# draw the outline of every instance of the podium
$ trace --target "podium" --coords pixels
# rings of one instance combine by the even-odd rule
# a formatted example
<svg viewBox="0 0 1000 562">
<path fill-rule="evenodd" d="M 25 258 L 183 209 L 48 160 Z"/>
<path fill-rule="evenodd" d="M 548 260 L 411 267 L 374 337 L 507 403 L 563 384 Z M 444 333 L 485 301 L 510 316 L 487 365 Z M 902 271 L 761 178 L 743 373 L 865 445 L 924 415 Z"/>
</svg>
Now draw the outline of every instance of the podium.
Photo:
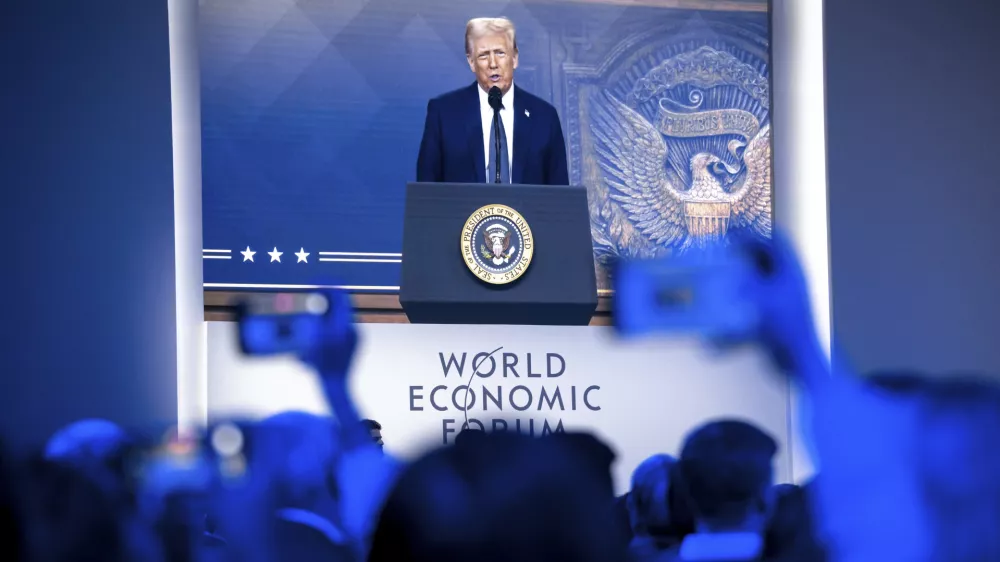
<svg viewBox="0 0 1000 562">
<path fill-rule="evenodd" d="M 495 184 L 409 183 L 406 192 L 402 265 L 399 302 L 410 323 L 453 324 L 588 325 L 597 305 L 597 292 L 587 193 L 585 187 Z M 485 207 L 490 209 L 500 205 L 514 211 L 530 229 L 530 239 L 518 249 L 516 239 L 511 247 L 518 251 L 531 250 L 530 262 L 513 282 L 495 285 L 484 280 L 483 268 L 471 264 L 470 239 L 473 252 L 488 253 L 489 238 L 477 230 L 475 236 L 470 236 L 476 226 L 471 216 Z M 515 221 L 504 221 L 514 231 Z M 494 283 L 502 281 L 502 276 L 492 276 Z M 490 225 L 493 230 L 504 228 Z M 487 268 L 493 263 L 486 259 Z"/>
</svg>

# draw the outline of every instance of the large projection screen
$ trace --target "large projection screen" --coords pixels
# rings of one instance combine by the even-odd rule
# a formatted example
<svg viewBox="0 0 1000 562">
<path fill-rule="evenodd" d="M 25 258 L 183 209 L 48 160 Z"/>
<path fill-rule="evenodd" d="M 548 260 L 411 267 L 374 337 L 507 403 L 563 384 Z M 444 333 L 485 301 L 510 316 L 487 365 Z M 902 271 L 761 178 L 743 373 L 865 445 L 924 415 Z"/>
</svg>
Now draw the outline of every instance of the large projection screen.
<svg viewBox="0 0 1000 562">
<path fill-rule="evenodd" d="M 567 144 L 570 182 L 587 186 L 600 289 L 609 289 L 605 265 L 618 257 L 649 257 L 684 251 L 705 236 L 729 235 L 741 229 L 769 237 L 772 222 L 770 168 L 771 76 L 769 13 L 766 1 L 705 0 L 448 2 L 417 0 L 202 0 L 199 11 L 202 143 L 204 283 L 208 289 L 296 289 L 331 279 L 360 292 L 397 292 L 399 283 L 404 184 L 415 179 L 415 162 L 428 99 L 473 82 L 464 51 L 464 24 L 470 17 L 503 15 L 515 22 L 520 62 L 514 84 L 552 103 L 559 113 Z M 667 155 L 624 149 L 626 139 L 646 129 L 661 135 Z M 661 181 L 623 180 L 618 172 L 622 166 L 659 161 Z M 662 225 L 679 220 L 684 235 L 662 239 Z M 622 127 L 622 108 L 637 114 L 640 120 Z M 709 182 L 710 195 L 691 188 Z M 706 230 L 703 214 L 706 207 L 713 210 Z M 676 216 L 662 209 L 678 207 Z"/>
</svg>

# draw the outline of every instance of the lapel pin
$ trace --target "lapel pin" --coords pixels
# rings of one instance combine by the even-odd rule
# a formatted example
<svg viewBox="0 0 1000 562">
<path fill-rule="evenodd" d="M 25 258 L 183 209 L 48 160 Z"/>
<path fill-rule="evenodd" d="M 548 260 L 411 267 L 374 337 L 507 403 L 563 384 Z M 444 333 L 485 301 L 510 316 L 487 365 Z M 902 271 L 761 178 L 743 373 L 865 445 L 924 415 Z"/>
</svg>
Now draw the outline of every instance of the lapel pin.
<svg viewBox="0 0 1000 562">
<path fill-rule="evenodd" d="M 530 112 L 527 110 L 524 111 L 525 116 L 530 118 Z"/>
</svg>

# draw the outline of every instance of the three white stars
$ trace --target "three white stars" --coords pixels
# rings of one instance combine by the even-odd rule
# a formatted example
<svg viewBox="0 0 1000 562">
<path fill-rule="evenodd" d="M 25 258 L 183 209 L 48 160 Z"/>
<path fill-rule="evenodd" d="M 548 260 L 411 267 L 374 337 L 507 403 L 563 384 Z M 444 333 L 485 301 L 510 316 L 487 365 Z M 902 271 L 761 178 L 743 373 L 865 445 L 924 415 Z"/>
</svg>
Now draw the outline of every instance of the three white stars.
<svg viewBox="0 0 1000 562">
<path fill-rule="evenodd" d="M 239 253 L 243 256 L 243 262 L 255 262 L 254 257 L 257 252 L 252 250 L 248 245 L 247 248 Z M 297 263 L 308 263 L 308 257 L 310 253 L 305 251 L 301 246 L 299 251 L 293 254 L 297 257 Z M 279 251 L 275 246 L 272 251 L 266 253 L 271 257 L 270 261 L 271 263 L 276 262 L 281 263 L 281 257 L 284 252 Z"/>
</svg>

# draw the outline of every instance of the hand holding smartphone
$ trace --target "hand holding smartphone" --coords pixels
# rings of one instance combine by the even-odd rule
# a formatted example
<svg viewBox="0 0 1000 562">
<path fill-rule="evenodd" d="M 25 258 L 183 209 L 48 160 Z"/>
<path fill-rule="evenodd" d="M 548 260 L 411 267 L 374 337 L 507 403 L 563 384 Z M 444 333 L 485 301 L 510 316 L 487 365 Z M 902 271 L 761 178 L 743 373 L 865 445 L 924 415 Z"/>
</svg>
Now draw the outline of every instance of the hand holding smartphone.
<svg viewBox="0 0 1000 562">
<path fill-rule="evenodd" d="M 829 368 L 820 346 L 812 314 L 807 284 L 793 246 L 779 231 L 770 239 L 736 237 L 729 245 L 656 260 L 623 262 L 616 271 L 614 323 L 621 336 L 636 336 L 655 332 L 699 334 L 716 347 L 728 348 L 738 344 L 754 342 L 763 346 L 781 371 L 788 373 L 816 373 L 818 377 Z"/>
<path fill-rule="evenodd" d="M 712 337 L 752 334 L 759 322 L 759 312 L 753 293 L 755 271 L 750 260 L 736 248 L 726 247 L 691 251 L 683 255 L 651 260 L 630 260 L 620 262 L 614 272 L 615 288 L 613 312 L 615 328 L 622 336 L 637 336 L 653 332 L 679 333 L 696 333 Z"/>
</svg>

